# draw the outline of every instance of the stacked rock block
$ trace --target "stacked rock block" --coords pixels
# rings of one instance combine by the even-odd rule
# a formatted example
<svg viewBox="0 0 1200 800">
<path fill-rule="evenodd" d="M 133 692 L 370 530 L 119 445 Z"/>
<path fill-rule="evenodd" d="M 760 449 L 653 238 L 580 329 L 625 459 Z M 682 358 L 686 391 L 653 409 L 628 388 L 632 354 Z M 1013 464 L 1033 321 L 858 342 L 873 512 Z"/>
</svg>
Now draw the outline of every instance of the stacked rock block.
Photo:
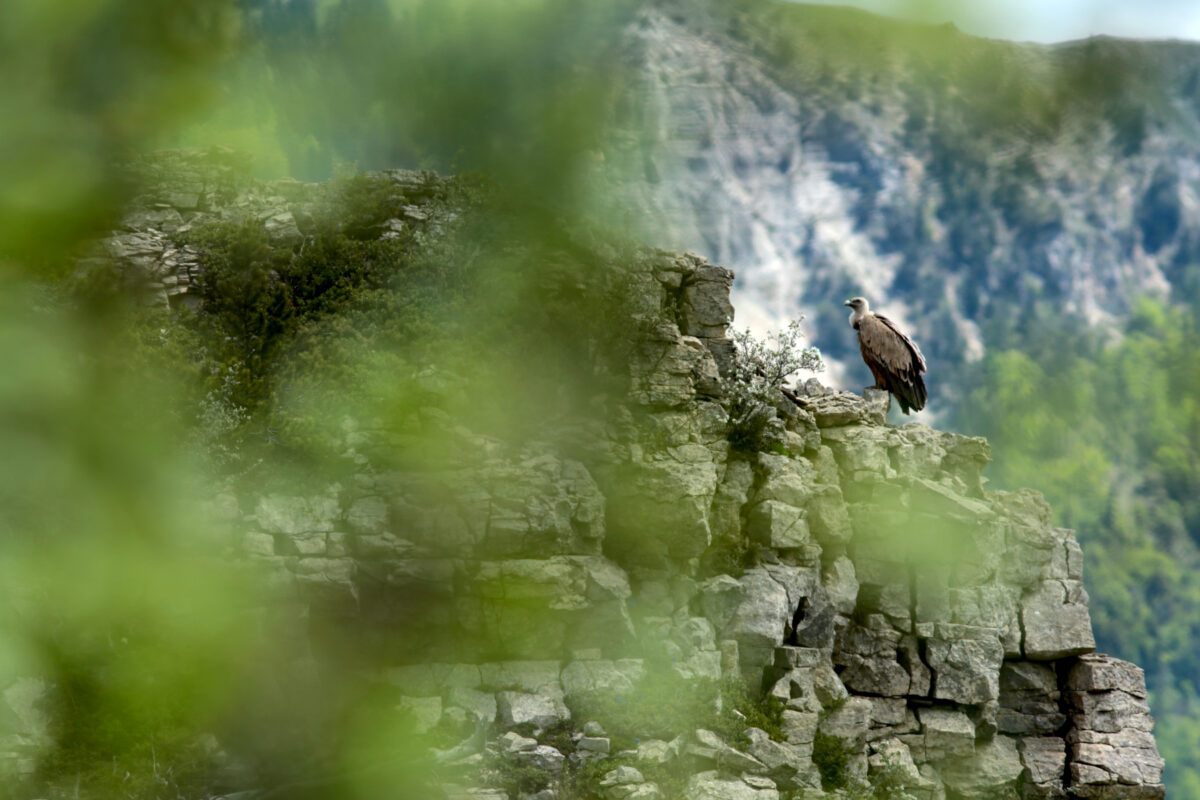
<svg viewBox="0 0 1200 800">
<path fill-rule="evenodd" d="M 272 567 L 282 581 L 293 580 L 315 613 L 342 627 L 347 620 L 362 620 L 366 646 L 391 640 L 399 652 L 419 641 L 421 657 L 443 660 L 495 656 L 529 659 L 627 641 L 634 635 L 626 604 L 630 591 L 627 574 L 599 552 L 604 533 L 603 498 L 580 464 L 541 453 L 528 458 L 485 457 L 472 466 L 418 474 L 360 475 L 353 488 L 333 486 L 324 494 L 311 496 L 268 495 L 259 499 L 242 537 L 243 552 Z"/>
<path fill-rule="evenodd" d="M 1134 664 L 1100 655 L 1088 655 L 1080 658 L 1068 674 L 1066 697 L 1071 716 L 1071 725 L 1066 737 L 1070 764 L 1069 785 L 1073 794 L 1082 797 L 1101 797 L 1156 798 L 1165 796 L 1161 781 L 1164 764 L 1155 745 L 1143 671 Z"/>
</svg>

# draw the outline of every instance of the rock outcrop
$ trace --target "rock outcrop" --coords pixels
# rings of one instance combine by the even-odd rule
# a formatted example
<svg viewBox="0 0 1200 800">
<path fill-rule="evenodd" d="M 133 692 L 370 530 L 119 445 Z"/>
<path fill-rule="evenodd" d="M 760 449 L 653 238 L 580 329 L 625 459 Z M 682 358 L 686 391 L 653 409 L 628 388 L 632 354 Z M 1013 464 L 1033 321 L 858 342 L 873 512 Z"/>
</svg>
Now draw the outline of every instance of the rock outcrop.
<svg viewBox="0 0 1200 800">
<path fill-rule="evenodd" d="M 1079 547 L 1071 531 L 1052 526 L 1050 508 L 1035 491 L 990 492 L 981 476 L 991 457 L 987 442 L 915 424 L 887 426 L 888 396 L 830 391 L 811 381 L 785 400 L 753 449 L 730 446 L 722 377 L 735 353 L 726 333 L 732 273 L 695 255 L 656 254 L 648 272 L 629 277 L 636 308 L 647 309 L 644 337 L 629 360 L 629 393 L 606 401 L 597 416 L 536 441 L 511 442 L 474 434 L 431 410 L 414 435 L 434 435 L 447 452 L 408 469 L 374 463 L 360 447 L 353 477 L 314 493 L 221 498 L 236 532 L 235 558 L 256 563 L 310 620 L 312 636 L 332 635 L 373 650 L 380 667 L 371 679 L 401 695 L 396 708 L 427 730 L 451 720 L 480 728 L 473 742 L 434 755 L 465 786 L 489 782 L 517 767 L 542 774 L 542 796 L 589 764 L 608 765 L 591 791 L 605 798 L 767 798 L 815 796 L 869 783 L 915 798 L 1162 798 L 1161 771 L 1140 668 L 1094 651 Z M 625 749 L 603 713 L 614 701 L 667 702 L 638 693 L 663 673 L 684 687 L 744 686 L 770 714 L 770 732 L 746 719 L 735 731 L 711 731 L 703 719 L 679 730 L 635 730 Z M 133 258 L 130 241 L 157 243 L 198 215 L 223 216 L 209 182 L 198 180 L 141 208 L 109 242 L 115 258 L 165 295 L 186 295 L 193 259 L 171 256 L 166 244 Z M 302 207 L 239 197 L 235 204 L 289 236 Z M 407 442 L 393 431 L 356 428 L 356 441 Z M 284 198 L 291 185 L 256 188 L 249 197 Z M 513 797 L 495 787 L 460 791 L 461 797 Z M 378 175 L 412 184 L 414 173 Z"/>
</svg>

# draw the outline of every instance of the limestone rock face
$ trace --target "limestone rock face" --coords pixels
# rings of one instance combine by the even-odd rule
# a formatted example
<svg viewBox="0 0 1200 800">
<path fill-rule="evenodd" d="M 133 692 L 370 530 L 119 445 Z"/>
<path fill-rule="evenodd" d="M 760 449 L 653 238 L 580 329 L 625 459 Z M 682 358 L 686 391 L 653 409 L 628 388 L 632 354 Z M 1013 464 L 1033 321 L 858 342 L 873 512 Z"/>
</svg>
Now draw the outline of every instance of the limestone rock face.
<svg viewBox="0 0 1200 800">
<path fill-rule="evenodd" d="M 830 741 L 844 753 L 850 781 L 890 781 L 919 797 L 1159 797 L 1163 791 L 1141 672 L 1127 663 L 1095 655 L 1075 535 L 1051 524 L 1049 507 L 1034 492 L 986 492 L 980 475 L 991 456 L 986 442 L 911 424 L 886 426 L 886 400 L 806 386 L 783 425 L 798 431 L 796 452 L 734 453 L 723 439 L 718 373 L 724 352 L 728 274 L 693 256 L 665 258 L 640 285 L 646 307 L 675 309 L 673 318 L 650 328 L 644 348 L 630 363 L 630 396 L 607 436 L 567 455 L 549 444 L 520 450 L 491 446 L 477 463 L 436 477 L 393 473 L 363 478 L 355 490 L 311 498 L 263 497 L 253 511 L 247 556 L 286 558 L 290 569 L 354 588 L 360 607 L 376 609 L 398 586 L 442 593 L 456 614 L 420 620 L 418 631 L 455 630 L 457 659 L 499 650 L 524 661 L 485 662 L 452 686 L 427 680 L 423 689 L 473 717 L 525 732 L 582 724 L 574 712 L 634 701 L 659 662 L 688 683 L 735 678 L 779 704 L 777 735 L 752 727 L 736 742 L 702 726 L 642 732 L 636 756 L 643 764 L 690 764 L 684 798 L 774 798 L 783 790 L 816 791 Z M 582 734 L 567 755 L 543 742 L 520 752 L 519 760 L 556 774 L 586 760 L 617 757 L 614 738 Z M 598 791 L 603 797 L 661 797 L 662 787 L 613 770 Z M 330 557 L 334 535 L 348 537 L 347 556 Z"/>
<path fill-rule="evenodd" d="M 914 424 L 886 425 L 887 396 L 827 390 L 814 382 L 778 398 L 768 452 L 732 450 L 722 383 L 733 357 L 729 271 L 697 256 L 653 252 L 627 283 L 643 336 L 628 358 L 627 393 L 596 403 L 605 410 L 531 442 L 502 441 L 465 430 L 437 408 L 423 410 L 422 423 L 450 431 L 451 451 L 434 468 L 408 468 L 368 456 L 409 433 L 382 428 L 357 432 L 355 476 L 306 496 L 272 493 L 242 500 L 230 515 L 239 525 L 237 554 L 289 597 L 315 633 L 366 629 L 357 642 L 391 665 L 375 677 L 427 717 L 479 723 L 477 760 L 495 756 L 545 773 L 548 786 L 597 758 L 692 770 L 681 790 L 687 800 L 771 800 L 788 791 L 819 793 L 832 751 L 850 781 L 895 781 L 916 798 L 1163 797 L 1162 773 L 1140 669 L 1095 653 L 1075 534 L 1051 525 L 1051 511 L 1036 492 L 986 492 L 981 474 L 991 457 L 987 442 Z M 109 245 L 116 260 L 151 277 L 178 304 L 195 276 L 192 266 L 169 270 L 169 233 L 180 226 L 221 218 L 222 179 L 237 193 L 233 172 L 211 182 L 197 171 L 137 213 Z M 309 186 L 254 185 L 245 201 L 282 244 L 304 234 Z M 607 798 L 662 797 L 667 790 L 623 762 L 606 771 L 595 793 Z M 722 682 L 739 684 L 773 711 L 770 725 L 751 719 L 717 695 Z M 673 730 L 647 712 L 698 688 L 709 692 Z M 431 398 L 451 390 L 456 378 L 431 369 L 418 376 Z M 427 224 L 433 211 L 416 206 L 378 235 Z M 425 181 L 431 178 L 389 172 L 378 181 Z"/>
</svg>

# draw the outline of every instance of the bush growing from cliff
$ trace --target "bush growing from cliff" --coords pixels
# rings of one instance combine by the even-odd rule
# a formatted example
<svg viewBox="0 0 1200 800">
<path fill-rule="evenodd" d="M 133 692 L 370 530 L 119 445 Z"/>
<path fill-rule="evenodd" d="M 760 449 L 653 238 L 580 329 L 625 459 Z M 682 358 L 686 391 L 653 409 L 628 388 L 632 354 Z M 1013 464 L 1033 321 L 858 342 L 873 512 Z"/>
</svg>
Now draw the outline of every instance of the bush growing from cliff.
<svg viewBox="0 0 1200 800">
<path fill-rule="evenodd" d="M 785 330 L 767 335 L 766 340 L 759 340 L 748 331 L 732 331 L 735 348 L 732 370 L 722 382 L 729 405 L 730 442 L 738 449 L 756 449 L 762 446 L 764 435 L 771 420 L 776 417 L 775 408 L 782 396 L 780 391 L 787 379 L 801 370 L 820 371 L 823 367 L 819 351 L 814 347 L 802 347 L 800 325 L 802 319 L 791 322 Z"/>
<path fill-rule="evenodd" d="M 822 787 L 825 791 L 845 790 L 849 783 L 849 762 L 854 753 L 842 740 L 818 730 L 814 739 L 812 759 L 818 770 L 821 779 Z"/>
</svg>

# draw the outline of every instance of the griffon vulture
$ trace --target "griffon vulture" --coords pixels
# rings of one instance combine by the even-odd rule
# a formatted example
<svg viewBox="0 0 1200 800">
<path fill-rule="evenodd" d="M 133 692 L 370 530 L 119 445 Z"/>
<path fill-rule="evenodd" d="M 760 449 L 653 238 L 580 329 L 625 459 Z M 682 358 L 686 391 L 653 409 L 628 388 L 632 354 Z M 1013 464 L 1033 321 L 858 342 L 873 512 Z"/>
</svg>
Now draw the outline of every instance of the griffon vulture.
<svg viewBox="0 0 1200 800">
<path fill-rule="evenodd" d="M 912 410 L 920 410 L 926 405 L 927 393 L 921 374 L 926 371 L 926 364 L 918 346 L 887 317 L 870 311 L 868 301 L 860 296 L 843 303 L 854 310 L 849 319 L 852 327 L 857 331 L 862 357 L 874 376 L 877 388 L 886 390 L 895 396 L 906 416 Z"/>
</svg>

